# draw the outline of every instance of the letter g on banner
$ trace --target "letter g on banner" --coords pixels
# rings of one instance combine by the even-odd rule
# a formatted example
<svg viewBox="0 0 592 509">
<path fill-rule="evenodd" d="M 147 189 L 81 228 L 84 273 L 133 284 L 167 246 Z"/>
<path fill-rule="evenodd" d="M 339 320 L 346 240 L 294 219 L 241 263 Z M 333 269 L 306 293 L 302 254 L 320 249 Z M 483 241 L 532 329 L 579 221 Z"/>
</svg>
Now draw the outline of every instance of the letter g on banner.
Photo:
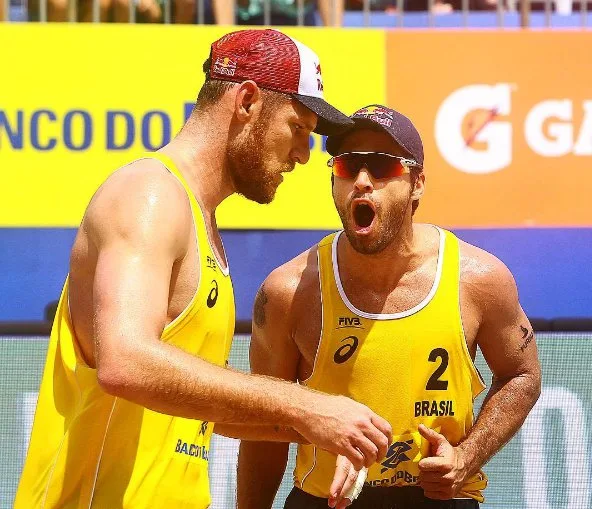
<svg viewBox="0 0 592 509">
<path fill-rule="evenodd" d="M 435 122 L 435 137 L 437 146 L 443 157 L 452 167 L 464 172 L 474 174 L 484 174 L 498 171 L 508 166 L 512 159 L 512 127 L 510 122 L 497 120 L 498 116 L 509 115 L 511 108 L 510 85 L 502 83 L 495 85 L 469 85 L 456 90 L 443 101 L 437 112 Z"/>
</svg>

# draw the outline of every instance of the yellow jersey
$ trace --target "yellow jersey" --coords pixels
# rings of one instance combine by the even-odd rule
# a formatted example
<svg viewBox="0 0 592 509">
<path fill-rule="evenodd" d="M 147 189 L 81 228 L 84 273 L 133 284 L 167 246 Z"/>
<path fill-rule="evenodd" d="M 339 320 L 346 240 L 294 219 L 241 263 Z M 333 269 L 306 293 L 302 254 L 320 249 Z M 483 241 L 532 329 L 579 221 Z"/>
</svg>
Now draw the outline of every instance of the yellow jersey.
<svg viewBox="0 0 592 509">
<path fill-rule="evenodd" d="M 443 434 L 452 445 L 456 445 L 465 437 L 473 422 L 473 400 L 485 387 L 469 353 L 462 326 L 459 298 L 459 242 L 453 234 L 438 228 L 440 240 L 436 275 L 431 289 L 422 302 L 407 311 L 393 314 L 370 314 L 357 309 L 349 300 L 342 287 L 337 260 L 337 244 L 341 233 L 331 234 L 318 244 L 318 263 L 322 302 L 322 332 L 313 371 L 305 385 L 323 392 L 345 395 L 364 404 L 389 421 L 393 430 L 393 440 L 385 459 L 370 467 L 365 486 L 412 486 L 418 484 L 419 460 L 429 454 L 429 443 L 420 436 L 417 426 L 421 423 Z M 296 486 L 314 496 L 328 498 L 336 462 L 335 456 L 312 445 L 299 445 L 294 476 Z M 479 472 L 466 481 L 458 498 L 472 498 L 483 501 L 481 491 L 486 485 L 485 474 Z"/>
<path fill-rule="evenodd" d="M 15 501 L 15 509 L 54 508 L 72 509 L 89 508 L 108 509 L 121 508 L 207 508 L 210 503 L 208 459 L 213 423 L 161 414 L 104 392 L 98 384 L 96 371 L 86 365 L 79 351 L 70 317 L 68 303 L 69 293 L 66 279 L 53 325 L 28 452 Z M 235 325 L 234 292 L 228 271 L 217 259 L 210 245 L 201 209 L 182 176 L 172 161 L 161 154 L 156 153 L 149 156 L 160 160 L 185 188 L 191 207 L 198 242 L 200 273 L 198 289 L 186 309 L 163 330 L 161 340 L 217 365 L 224 366 L 228 357 Z"/>
</svg>

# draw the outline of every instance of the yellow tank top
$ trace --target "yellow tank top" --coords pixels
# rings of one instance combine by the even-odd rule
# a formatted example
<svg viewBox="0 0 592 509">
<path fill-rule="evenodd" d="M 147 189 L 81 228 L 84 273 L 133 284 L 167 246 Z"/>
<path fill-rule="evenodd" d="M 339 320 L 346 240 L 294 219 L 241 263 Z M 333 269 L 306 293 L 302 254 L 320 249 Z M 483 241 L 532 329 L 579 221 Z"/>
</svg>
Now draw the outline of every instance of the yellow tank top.
<svg viewBox="0 0 592 509">
<path fill-rule="evenodd" d="M 86 366 L 79 352 L 69 314 L 68 299 L 68 280 L 66 280 L 52 329 L 29 448 L 15 501 L 15 509 L 54 508 L 91 508 L 104 509 L 127 508 L 207 508 L 210 503 L 208 472 L 208 455 L 213 423 L 160 414 L 123 399 L 106 394 L 98 385 L 96 371 Z M 163 330 L 161 340 L 220 366 L 224 366 L 229 354 L 235 323 L 235 313 L 232 283 L 228 272 L 217 259 L 210 245 L 200 207 L 174 163 L 156 152 L 148 157 L 159 159 L 184 186 L 190 202 L 198 241 L 200 274 L 198 290 L 185 310 Z"/>
<path fill-rule="evenodd" d="M 341 284 L 337 260 L 337 245 L 340 233 L 329 235 L 318 244 L 318 261 L 322 300 L 322 332 L 312 376 L 303 383 L 312 388 L 329 393 L 346 395 L 364 404 L 389 421 L 393 429 L 393 441 L 384 460 L 370 467 L 365 486 L 409 486 L 418 484 L 418 461 L 429 453 L 429 443 L 421 438 L 417 427 L 421 423 L 440 432 L 455 446 L 466 435 L 473 422 L 473 400 L 485 387 L 468 352 L 461 321 L 459 301 L 459 244 L 454 235 L 439 228 L 440 242 L 436 276 L 431 290 L 423 301 L 410 310 L 394 314 L 371 314 L 358 310 L 348 299 Z M 294 477 L 296 486 L 315 496 L 327 498 L 335 469 L 336 456 L 310 445 L 299 445 Z M 486 487 L 485 475 L 481 471 L 467 480 L 458 497 L 484 500 L 480 491 Z"/>
</svg>

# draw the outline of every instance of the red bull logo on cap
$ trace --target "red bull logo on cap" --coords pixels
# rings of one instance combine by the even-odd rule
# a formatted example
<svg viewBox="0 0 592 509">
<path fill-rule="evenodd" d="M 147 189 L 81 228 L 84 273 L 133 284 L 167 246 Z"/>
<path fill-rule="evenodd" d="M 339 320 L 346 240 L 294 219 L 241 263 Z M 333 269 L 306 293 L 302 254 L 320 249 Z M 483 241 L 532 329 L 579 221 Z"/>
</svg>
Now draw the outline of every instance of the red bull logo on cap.
<svg viewBox="0 0 592 509">
<path fill-rule="evenodd" d="M 236 71 L 237 63 L 233 60 L 228 57 L 217 57 L 214 66 L 214 72 L 220 74 L 230 76 L 234 76 Z"/>
<path fill-rule="evenodd" d="M 324 88 L 321 73 L 321 67 L 319 62 L 319 64 L 315 63 L 316 72 L 317 78 L 316 77 L 317 81 L 318 90 L 322 92 Z"/>
<path fill-rule="evenodd" d="M 368 106 L 357 111 L 353 116 L 367 118 L 383 126 L 387 127 L 391 127 L 393 120 L 393 116 L 391 111 L 380 106 Z"/>
</svg>

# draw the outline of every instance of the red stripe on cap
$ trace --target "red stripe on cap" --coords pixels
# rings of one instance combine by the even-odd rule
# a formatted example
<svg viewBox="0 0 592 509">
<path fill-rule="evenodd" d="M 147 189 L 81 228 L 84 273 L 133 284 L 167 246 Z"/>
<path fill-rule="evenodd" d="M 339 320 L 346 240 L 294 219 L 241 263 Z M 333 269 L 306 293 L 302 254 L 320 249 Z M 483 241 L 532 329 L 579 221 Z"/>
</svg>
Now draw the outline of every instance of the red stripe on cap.
<svg viewBox="0 0 592 509">
<path fill-rule="evenodd" d="M 210 75 L 212 79 L 240 82 L 247 80 L 254 80 L 260 87 L 286 93 L 297 93 L 300 77 L 300 58 L 296 44 L 287 36 L 279 31 L 267 29 L 265 30 L 245 30 L 227 34 L 212 45 Z"/>
</svg>

